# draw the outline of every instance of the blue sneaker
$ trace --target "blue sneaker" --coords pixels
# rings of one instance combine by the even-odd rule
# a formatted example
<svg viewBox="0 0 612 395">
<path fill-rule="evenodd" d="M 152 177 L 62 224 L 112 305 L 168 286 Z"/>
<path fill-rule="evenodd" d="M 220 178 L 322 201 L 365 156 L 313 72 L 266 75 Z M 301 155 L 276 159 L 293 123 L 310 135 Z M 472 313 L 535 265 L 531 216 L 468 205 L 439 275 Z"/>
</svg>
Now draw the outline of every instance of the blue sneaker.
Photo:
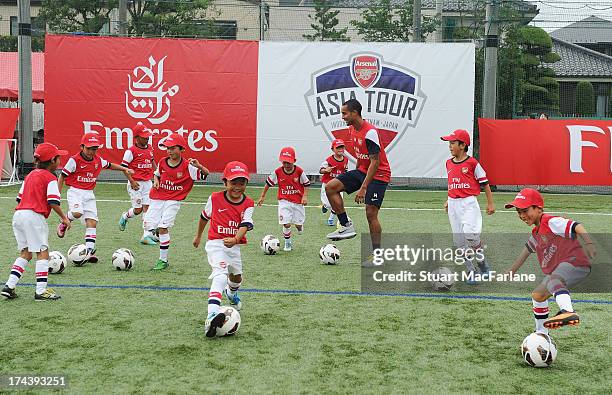
<svg viewBox="0 0 612 395">
<path fill-rule="evenodd" d="M 483 276 L 483 278 L 488 278 L 488 277 L 490 273 L 490 268 L 486 261 L 483 261 L 478 263 L 479 270 L 480 272 Z"/>
<path fill-rule="evenodd" d="M 209 314 L 205 322 L 205 331 L 206 337 L 215 337 L 217 329 L 218 328 L 222 327 L 225 322 L 226 317 L 225 313 L 219 312 L 221 313 L 213 313 Z"/>
<path fill-rule="evenodd" d="M 335 219 L 333 218 L 329 218 L 327 221 L 327 225 L 329 226 L 333 226 L 331 227 L 335 226 Z"/>
<path fill-rule="evenodd" d="M 122 216 L 121 215 L 119 222 L 119 227 L 120 231 L 125 231 L 128 221 L 127 219 Z"/>
<path fill-rule="evenodd" d="M 283 251 L 292 251 L 292 240 L 290 239 L 285 239 L 285 241 Z"/>
<path fill-rule="evenodd" d="M 146 237 L 141 238 L 140 243 L 144 245 L 155 245 L 157 244 L 155 240 L 149 235 L 145 236 Z"/>
<path fill-rule="evenodd" d="M 473 274 L 472 275 L 471 277 L 470 275 L 466 281 L 466 284 L 469 285 L 478 285 L 478 281 L 475 280 L 474 277 L 476 273 L 475 271 L 473 271 L 469 272 Z"/>
<path fill-rule="evenodd" d="M 237 291 L 235 292 L 233 297 L 229 296 L 227 288 L 223 291 L 223 292 L 229 301 L 231 306 L 233 306 L 236 310 L 240 311 L 242 306 L 242 304 L 241 300 Z"/>
</svg>

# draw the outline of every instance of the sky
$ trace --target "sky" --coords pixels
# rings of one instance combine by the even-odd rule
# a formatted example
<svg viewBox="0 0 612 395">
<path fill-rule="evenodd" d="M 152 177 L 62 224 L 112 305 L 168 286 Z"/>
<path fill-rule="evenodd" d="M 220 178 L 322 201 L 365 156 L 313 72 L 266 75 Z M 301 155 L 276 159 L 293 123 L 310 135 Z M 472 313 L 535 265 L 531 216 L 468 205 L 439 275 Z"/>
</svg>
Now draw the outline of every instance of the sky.
<svg viewBox="0 0 612 395">
<path fill-rule="evenodd" d="M 543 0 L 533 1 L 527 0 L 527 2 L 534 4 L 539 8 L 540 12 L 538 16 L 532 21 L 531 25 L 537 26 L 542 28 L 548 32 L 564 27 L 572 23 L 583 19 L 593 15 L 606 20 L 612 21 L 612 0 L 591 0 L 587 1 L 583 0 Z M 610 33 L 612 37 L 612 30 Z"/>
</svg>

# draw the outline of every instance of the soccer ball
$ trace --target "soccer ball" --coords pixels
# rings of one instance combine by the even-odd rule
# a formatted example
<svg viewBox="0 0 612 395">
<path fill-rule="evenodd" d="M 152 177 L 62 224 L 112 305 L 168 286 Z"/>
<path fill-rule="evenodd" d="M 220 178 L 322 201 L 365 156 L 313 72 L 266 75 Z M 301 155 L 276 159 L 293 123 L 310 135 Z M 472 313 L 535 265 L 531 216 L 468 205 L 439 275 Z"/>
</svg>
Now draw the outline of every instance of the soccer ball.
<svg viewBox="0 0 612 395">
<path fill-rule="evenodd" d="M 327 244 L 320 249 L 319 256 L 322 262 L 329 265 L 333 265 L 337 264 L 340 258 L 340 252 L 338 248 L 332 244 Z"/>
<path fill-rule="evenodd" d="M 86 263 L 88 258 L 87 249 L 85 244 L 75 244 L 69 248 L 68 253 L 68 259 L 76 266 L 82 266 Z"/>
<path fill-rule="evenodd" d="M 450 290 L 454 283 L 455 283 L 455 279 L 453 273 L 449 268 L 445 267 L 441 267 L 430 272 L 432 277 L 431 284 L 434 290 L 439 291 L 445 291 Z"/>
<path fill-rule="evenodd" d="M 272 235 L 265 235 L 261 242 L 261 248 L 265 255 L 273 255 L 277 253 L 280 249 L 280 240 L 274 236 Z"/>
<path fill-rule="evenodd" d="M 112 263 L 116 270 L 120 271 L 123 270 L 130 270 L 133 266 L 135 259 L 132 251 L 126 248 L 119 248 L 113 253 L 112 258 Z"/>
<path fill-rule="evenodd" d="M 557 349 L 555 344 L 550 336 L 546 334 L 536 332 L 527 336 L 524 340 L 521 347 L 522 351 L 522 355 L 526 363 L 533 367 L 548 367 L 553 363 L 557 355 Z"/>
<path fill-rule="evenodd" d="M 49 268 L 48 270 L 50 274 L 59 274 L 63 272 L 67 264 L 66 258 L 58 251 L 53 251 L 49 253 Z"/>
<path fill-rule="evenodd" d="M 222 306 L 219 311 L 220 313 L 224 313 L 226 318 L 224 323 L 221 327 L 217 329 L 216 334 L 218 336 L 229 336 L 235 334 L 238 330 L 240 326 L 241 322 L 241 318 L 239 312 L 235 308 L 227 306 Z"/>
</svg>

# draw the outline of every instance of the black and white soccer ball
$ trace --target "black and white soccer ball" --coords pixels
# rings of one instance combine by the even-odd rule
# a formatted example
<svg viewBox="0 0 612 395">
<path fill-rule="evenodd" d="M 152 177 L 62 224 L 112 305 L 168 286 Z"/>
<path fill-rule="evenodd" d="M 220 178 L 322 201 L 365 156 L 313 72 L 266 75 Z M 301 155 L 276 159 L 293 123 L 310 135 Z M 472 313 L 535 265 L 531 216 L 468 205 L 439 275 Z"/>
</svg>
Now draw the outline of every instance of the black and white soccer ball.
<svg viewBox="0 0 612 395">
<path fill-rule="evenodd" d="M 119 248 L 113 253 L 112 258 L 112 263 L 116 270 L 121 271 L 130 270 L 133 266 L 135 262 L 135 258 L 133 252 L 126 248 Z"/>
<path fill-rule="evenodd" d="M 526 363 L 533 367 L 550 367 L 557 357 L 557 348 L 552 338 L 548 335 L 543 333 L 536 332 L 527 336 L 524 340 L 521 347 L 522 355 Z"/>
<path fill-rule="evenodd" d="M 265 255 L 275 255 L 280 249 L 280 240 L 274 236 L 272 235 L 268 235 L 264 236 L 261 242 L 261 248 Z"/>
<path fill-rule="evenodd" d="M 235 334 L 238 330 L 240 326 L 241 322 L 241 318 L 239 312 L 235 308 L 228 306 L 222 306 L 218 312 L 225 314 L 225 321 L 223 325 L 216 330 L 216 335 L 220 337 L 225 336 L 230 336 Z"/>
<path fill-rule="evenodd" d="M 340 259 L 340 251 L 335 244 L 328 244 L 320 248 L 319 255 L 321 261 L 325 264 L 329 265 L 333 265 L 337 264 Z"/>
<path fill-rule="evenodd" d="M 48 270 L 49 274 L 58 274 L 62 273 L 67 265 L 67 260 L 65 256 L 61 252 L 57 251 L 53 251 L 49 253 L 49 266 Z"/>
<path fill-rule="evenodd" d="M 445 267 L 440 267 L 430 272 L 431 276 L 431 284 L 434 290 L 439 291 L 449 291 L 455 282 L 454 274 L 449 268 Z"/>
<path fill-rule="evenodd" d="M 69 248 L 68 253 L 68 260 L 73 263 L 74 266 L 83 266 L 87 261 L 89 257 L 87 251 L 85 244 L 75 244 Z"/>
</svg>

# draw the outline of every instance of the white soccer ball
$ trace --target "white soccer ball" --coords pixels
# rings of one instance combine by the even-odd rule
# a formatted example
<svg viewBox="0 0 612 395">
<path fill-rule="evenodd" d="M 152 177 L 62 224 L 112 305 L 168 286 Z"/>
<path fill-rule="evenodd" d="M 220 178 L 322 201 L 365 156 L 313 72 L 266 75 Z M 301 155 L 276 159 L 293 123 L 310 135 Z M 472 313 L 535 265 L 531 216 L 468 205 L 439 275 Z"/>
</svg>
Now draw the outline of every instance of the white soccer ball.
<svg viewBox="0 0 612 395">
<path fill-rule="evenodd" d="M 57 251 L 53 251 L 49 253 L 49 266 L 48 270 L 49 274 L 59 274 L 63 272 L 67 264 L 67 260 L 61 252 Z"/>
<path fill-rule="evenodd" d="M 217 329 L 216 334 L 218 336 L 229 336 L 235 334 L 238 330 L 240 326 L 241 322 L 241 318 L 239 312 L 235 308 L 228 306 L 222 306 L 219 311 L 225 314 L 225 322 L 221 327 Z"/>
<path fill-rule="evenodd" d="M 274 236 L 272 235 L 267 235 L 265 236 L 264 236 L 261 242 L 261 248 L 265 255 L 273 255 L 277 253 L 280 249 L 280 240 Z"/>
<path fill-rule="evenodd" d="M 450 290 L 455 282 L 455 275 L 449 268 L 445 267 L 440 267 L 430 272 L 431 278 L 431 284 L 434 290 L 439 291 L 445 291 Z"/>
<path fill-rule="evenodd" d="M 134 253 L 133 255 L 132 251 L 126 248 L 119 248 L 113 253 L 112 258 L 112 263 L 116 270 L 120 271 L 125 270 L 129 270 L 133 267 L 135 260 Z"/>
<path fill-rule="evenodd" d="M 68 259 L 76 266 L 82 266 L 86 263 L 88 258 L 87 249 L 85 244 L 75 244 L 69 248 L 68 253 Z"/>
<path fill-rule="evenodd" d="M 335 245 L 331 244 L 327 244 L 320 249 L 319 256 L 322 262 L 329 265 L 333 265 L 337 264 L 340 258 L 340 251 Z"/>
<path fill-rule="evenodd" d="M 533 367 L 548 367 L 555 361 L 557 354 L 557 349 L 554 342 L 550 336 L 542 333 L 535 332 L 527 336 L 524 340 L 521 347 L 523 357 L 526 363 Z"/>
</svg>

